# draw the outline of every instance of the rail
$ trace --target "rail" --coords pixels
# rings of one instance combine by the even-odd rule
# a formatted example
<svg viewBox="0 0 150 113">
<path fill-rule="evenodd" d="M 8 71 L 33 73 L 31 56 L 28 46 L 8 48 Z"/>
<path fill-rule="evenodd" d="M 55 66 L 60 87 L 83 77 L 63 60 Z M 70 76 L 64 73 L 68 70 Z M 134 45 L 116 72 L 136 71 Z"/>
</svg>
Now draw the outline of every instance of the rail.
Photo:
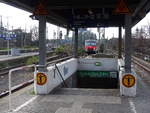
<svg viewBox="0 0 150 113">
<path fill-rule="evenodd" d="M 57 60 L 52 61 L 47 63 L 46 66 L 47 67 L 52 64 L 54 64 L 54 65 L 58 63 L 69 59 L 73 57 L 71 56 L 67 56 L 69 57 L 65 57 Z"/>
<path fill-rule="evenodd" d="M 53 64 L 54 65 L 58 63 L 69 59 L 73 57 L 71 56 L 67 56 L 69 57 L 66 57 L 59 59 L 48 62 L 46 65 L 36 65 L 37 71 L 38 69 L 39 68 L 45 68 Z"/>
<path fill-rule="evenodd" d="M 146 67 L 150 67 L 150 63 L 149 62 L 137 57 L 133 56 L 133 58 L 132 56 L 133 60 L 137 61 L 146 66 Z"/>
<path fill-rule="evenodd" d="M 4 75 L 9 73 L 9 70 L 15 68 L 23 66 L 25 66 L 25 64 L 21 63 L 23 64 L 15 65 L 17 66 L 12 66 L 5 68 L 0 69 L 0 76 Z M 53 56 L 49 57 L 45 60 L 50 61 L 52 60 L 60 57 L 59 55 L 58 55 Z M 38 65 L 37 64 L 37 66 L 38 66 Z"/>
<path fill-rule="evenodd" d="M 132 56 L 132 62 L 144 69 L 146 71 L 150 73 L 150 63 L 148 63 L 145 61 L 136 57 L 137 56 Z M 122 55 L 123 60 L 124 58 L 124 56 Z M 141 61 L 140 62 L 140 60 L 141 60 Z"/>
<path fill-rule="evenodd" d="M 150 73 L 150 68 L 149 68 L 142 64 L 137 61 L 133 60 L 134 61 L 132 62 L 136 64 L 146 71 Z"/>
</svg>

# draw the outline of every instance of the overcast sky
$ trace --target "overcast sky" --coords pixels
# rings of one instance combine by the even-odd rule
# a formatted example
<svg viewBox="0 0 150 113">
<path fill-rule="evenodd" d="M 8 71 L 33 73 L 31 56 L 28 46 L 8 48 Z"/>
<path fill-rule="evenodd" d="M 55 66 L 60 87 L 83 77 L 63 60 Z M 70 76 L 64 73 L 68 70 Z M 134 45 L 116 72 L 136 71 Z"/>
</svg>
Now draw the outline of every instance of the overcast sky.
<svg viewBox="0 0 150 113">
<path fill-rule="evenodd" d="M 29 31 L 33 26 L 38 25 L 38 21 L 33 20 L 30 18 L 28 17 L 32 14 L 27 12 L 16 8 L 2 3 L 0 3 L 0 15 L 3 16 L 3 21 L 5 26 L 7 26 L 7 22 L 11 28 L 8 29 L 11 29 L 13 25 L 13 28 L 17 28 L 21 27 L 22 29 L 26 29 L 25 28 Z M 106 39 L 107 37 L 109 38 L 114 37 L 112 36 L 117 37 L 118 35 L 118 28 L 107 28 L 105 31 L 106 35 Z M 135 26 L 133 27 L 132 31 L 134 31 L 138 26 L 140 29 L 140 26 L 144 25 L 148 24 L 147 23 L 150 19 L 150 13 L 148 13 L 146 17 L 142 20 Z M 48 34 L 49 34 L 48 38 L 52 38 L 53 36 L 53 31 L 57 31 L 57 26 L 51 24 L 47 24 L 48 28 Z M 63 34 L 66 34 L 66 30 L 62 28 L 59 29 L 63 31 Z M 96 29 L 90 29 L 95 33 L 97 33 L 97 29 L 95 28 Z M 71 33 L 70 34 L 71 36 Z"/>
</svg>

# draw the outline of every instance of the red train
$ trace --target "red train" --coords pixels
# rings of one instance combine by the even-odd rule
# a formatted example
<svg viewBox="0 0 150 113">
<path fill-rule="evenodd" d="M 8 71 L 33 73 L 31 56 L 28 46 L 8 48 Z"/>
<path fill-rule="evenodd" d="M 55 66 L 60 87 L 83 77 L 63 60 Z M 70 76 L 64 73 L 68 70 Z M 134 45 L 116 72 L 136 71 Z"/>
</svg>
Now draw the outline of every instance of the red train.
<svg viewBox="0 0 150 113">
<path fill-rule="evenodd" d="M 98 52 L 97 51 L 97 40 L 85 40 L 85 49 L 86 53 L 90 54 Z"/>
</svg>

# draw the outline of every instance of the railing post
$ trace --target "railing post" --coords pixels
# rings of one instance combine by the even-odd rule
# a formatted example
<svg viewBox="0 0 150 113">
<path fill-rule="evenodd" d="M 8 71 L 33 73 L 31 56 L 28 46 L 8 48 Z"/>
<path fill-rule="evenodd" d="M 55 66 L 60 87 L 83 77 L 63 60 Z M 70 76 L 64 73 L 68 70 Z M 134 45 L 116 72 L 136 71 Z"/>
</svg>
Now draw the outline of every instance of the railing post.
<svg viewBox="0 0 150 113">
<path fill-rule="evenodd" d="M 74 46 L 74 52 L 73 50 L 74 54 L 73 52 L 74 58 L 77 58 L 78 56 L 78 28 L 75 28 L 75 33 Z"/>
<path fill-rule="evenodd" d="M 118 44 L 118 57 L 119 59 L 122 58 L 122 27 L 120 25 L 119 29 L 119 33 Z"/>
</svg>

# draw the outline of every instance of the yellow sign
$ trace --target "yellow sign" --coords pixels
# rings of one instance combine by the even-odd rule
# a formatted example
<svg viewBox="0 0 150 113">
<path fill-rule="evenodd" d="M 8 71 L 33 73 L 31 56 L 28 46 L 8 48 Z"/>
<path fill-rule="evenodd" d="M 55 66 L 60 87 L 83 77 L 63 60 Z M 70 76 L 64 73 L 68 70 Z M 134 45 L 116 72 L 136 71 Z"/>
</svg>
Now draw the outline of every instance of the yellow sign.
<svg viewBox="0 0 150 113">
<path fill-rule="evenodd" d="M 114 12 L 118 14 L 130 14 L 131 13 L 127 5 L 124 0 L 119 0 L 116 8 Z"/>
<path fill-rule="evenodd" d="M 38 86 L 39 85 L 44 85 L 47 81 L 47 77 L 44 73 L 38 72 L 36 76 Z"/>
<path fill-rule="evenodd" d="M 125 87 L 130 88 L 134 86 L 136 81 L 135 77 L 134 76 L 130 74 L 126 74 L 122 79 L 122 83 Z"/>
<path fill-rule="evenodd" d="M 45 5 L 43 3 L 39 3 L 36 8 L 34 12 L 32 13 L 35 15 L 48 15 L 48 12 Z"/>
</svg>

